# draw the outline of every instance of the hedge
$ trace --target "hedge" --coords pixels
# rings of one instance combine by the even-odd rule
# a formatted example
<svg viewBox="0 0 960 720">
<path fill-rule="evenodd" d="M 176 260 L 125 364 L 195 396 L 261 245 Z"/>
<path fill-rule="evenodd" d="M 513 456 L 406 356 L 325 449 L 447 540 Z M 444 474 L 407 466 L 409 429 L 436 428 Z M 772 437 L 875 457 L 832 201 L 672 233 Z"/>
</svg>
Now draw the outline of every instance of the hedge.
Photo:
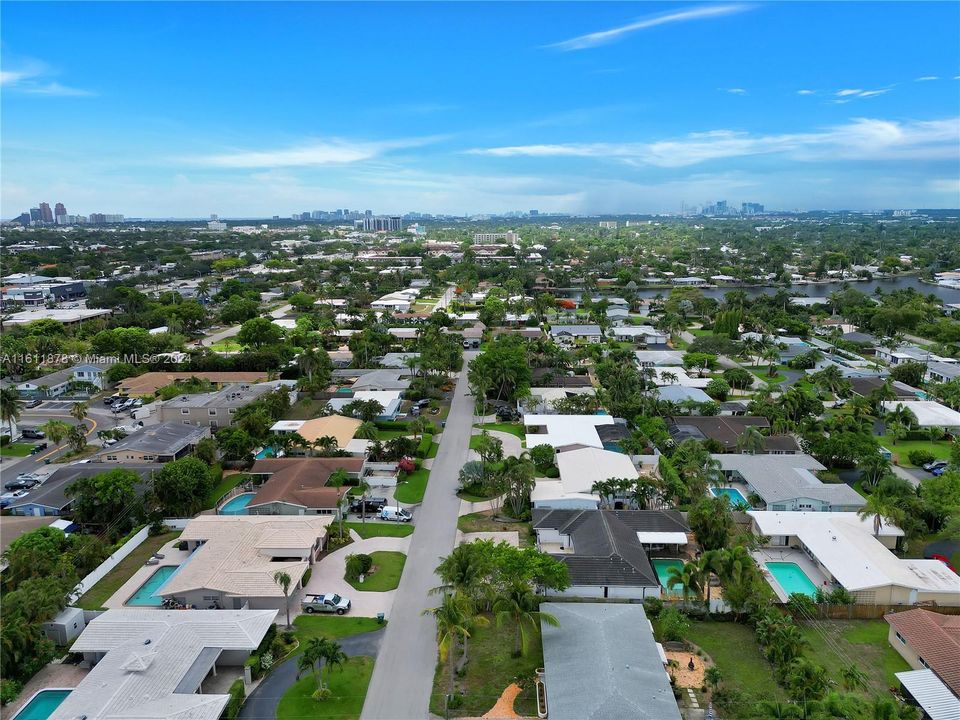
<svg viewBox="0 0 960 720">
<path fill-rule="evenodd" d="M 407 430 L 408 426 L 407 421 L 393 420 L 378 420 L 374 422 L 378 429 L 387 430 Z"/>
<path fill-rule="evenodd" d="M 433 443 L 433 434 L 425 433 L 420 440 L 415 453 L 417 458 L 426 458 L 427 454 L 428 454 Z"/>
<path fill-rule="evenodd" d="M 237 679 L 230 687 L 228 692 L 229 698 L 225 711 L 225 718 L 228 720 L 237 720 L 242 706 L 245 700 L 245 687 L 243 679 Z"/>
<path fill-rule="evenodd" d="M 306 587 L 306 586 L 310 579 L 312 574 L 312 568 L 308 568 L 304 573 L 301 582 L 301 587 Z"/>
</svg>

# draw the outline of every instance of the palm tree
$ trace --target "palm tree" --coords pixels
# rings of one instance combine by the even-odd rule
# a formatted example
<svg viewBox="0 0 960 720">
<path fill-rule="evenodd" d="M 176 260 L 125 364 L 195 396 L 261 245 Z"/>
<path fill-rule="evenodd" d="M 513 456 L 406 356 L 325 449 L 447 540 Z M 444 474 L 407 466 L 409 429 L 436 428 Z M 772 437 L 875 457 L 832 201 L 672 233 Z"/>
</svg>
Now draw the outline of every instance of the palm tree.
<svg viewBox="0 0 960 720">
<path fill-rule="evenodd" d="M 338 449 L 338 442 L 336 437 L 331 435 L 319 437 L 312 443 L 313 448 L 319 451 L 321 455 L 328 455 L 334 452 Z"/>
<path fill-rule="evenodd" d="M 355 487 L 359 490 L 361 501 L 361 520 L 362 524 L 365 524 L 365 518 L 366 514 L 365 510 L 366 506 L 365 501 L 367 494 L 371 488 L 370 484 L 365 479 L 361 477 Z"/>
<path fill-rule="evenodd" d="M 489 624 L 487 619 L 475 613 L 470 599 L 461 593 L 455 592 L 445 594 L 441 605 L 423 610 L 422 615 L 432 615 L 436 622 L 436 635 L 439 648 L 439 657 L 441 662 L 447 662 L 449 667 L 449 695 L 453 690 L 454 672 L 456 664 L 453 660 L 458 645 L 463 641 L 463 656 L 464 662 L 467 657 L 466 643 L 472 632 L 474 627 Z"/>
<path fill-rule="evenodd" d="M 710 608 L 711 594 L 711 578 L 714 573 L 719 574 L 723 567 L 724 561 L 724 550 L 711 550 L 703 553 L 697 562 L 698 569 L 701 575 L 700 581 L 701 587 L 706 589 L 705 605 L 708 612 Z"/>
<path fill-rule="evenodd" d="M 850 691 L 866 686 L 867 676 L 856 664 L 845 665 L 841 670 L 841 677 L 844 688 Z"/>
<path fill-rule="evenodd" d="M 75 453 L 80 453 L 85 449 L 87 442 L 85 429 L 85 425 L 71 425 L 66 438 Z"/>
<path fill-rule="evenodd" d="M 412 433 L 415 439 L 417 439 L 434 425 L 424 417 L 416 417 L 408 423 L 407 430 Z"/>
<path fill-rule="evenodd" d="M 337 468 L 329 477 L 327 481 L 327 486 L 339 489 L 345 485 L 349 479 L 348 473 L 342 468 Z M 343 528 L 344 514 L 342 505 L 338 507 L 339 523 L 339 534 L 342 541 L 343 536 Z M 342 504 L 342 497 L 340 501 Z"/>
<path fill-rule="evenodd" d="M 70 410 L 70 415 L 79 423 L 83 424 L 87 416 L 88 410 L 88 405 L 83 402 L 75 402 Z"/>
<path fill-rule="evenodd" d="M 51 419 L 42 425 L 41 428 L 47 437 L 54 445 L 58 445 L 63 439 L 67 437 L 72 426 L 68 423 L 61 420 Z"/>
<path fill-rule="evenodd" d="M 602 510 L 604 508 L 609 509 L 613 507 L 613 499 L 616 494 L 616 488 L 613 483 L 609 478 L 608 480 L 596 481 L 591 485 L 590 493 L 600 497 L 600 506 Z"/>
<path fill-rule="evenodd" d="M 748 426 L 737 439 L 736 447 L 739 453 L 762 454 L 765 448 L 765 438 L 756 426 Z"/>
<path fill-rule="evenodd" d="M 702 592 L 702 576 L 700 568 L 696 561 L 689 561 L 680 567 L 673 566 L 669 568 L 667 585 L 670 590 L 679 584 L 685 605 L 691 596 L 700 596 Z"/>
<path fill-rule="evenodd" d="M 514 657 L 526 656 L 528 647 L 529 633 L 534 632 L 540 627 L 540 621 L 557 628 L 560 624 L 558 619 L 553 615 L 544 611 L 540 611 L 537 597 L 525 583 L 514 583 L 505 596 L 495 601 L 493 608 L 495 614 L 498 627 L 509 621 L 514 622 L 516 629 Z"/>
<path fill-rule="evenodd" d="M 273 578 L 274 582 L 282 588 L 285 600 L 286 615 L 287 621 L 286 625 L 287 629 L 291 628 L 290 618 L 289 597 L 289 593 L 292 580 L 289 574 L 282 570 L 279 570 L 274 573 Z"/>
<path fill-rule="evenodd" d="M 13 432 L 13 423 L 20 418 L 23 407 L 23 403 L 16 389 L 12 386 L 0 388 L 0 419 L 7 424 L 9 434 L 12 440 Z"/>
<path fill-rule="evenodd" d="M 343 664 L 349 659 L 340 644 L 334 640 L 326 640 L 323 646 L 320 654 L 320 658 L 323 662 L 323 668 L 326 668 L 328 675 L 328 681 L 327 685 L 329 686 L 329 676 L 332 672 L 334 667 L 339 668 L 342 672 Z M 322 678 L 323 669 L 321 669 L 321 680 Z"/>
<path fill-rule="evenodd" d="M 378 435 L 378 431 L 375 423 L 371 421 L 361 422 L 355 433 L 355 437 L 360 439 L 373 440 L 377 439 Z"/>
<path fill-rule="evenodd" d="M 874 535 L 878 537 L 884 521 L 897 526 L 902 526 L 905 519 L 905 512 L 899 505 L 896 497 L 887 493 L 883 488 L 878 486 L 872 493 L 866 496 L 864 505 L 856 513 L 862 519 L 873 518 Z"/>
</svg>

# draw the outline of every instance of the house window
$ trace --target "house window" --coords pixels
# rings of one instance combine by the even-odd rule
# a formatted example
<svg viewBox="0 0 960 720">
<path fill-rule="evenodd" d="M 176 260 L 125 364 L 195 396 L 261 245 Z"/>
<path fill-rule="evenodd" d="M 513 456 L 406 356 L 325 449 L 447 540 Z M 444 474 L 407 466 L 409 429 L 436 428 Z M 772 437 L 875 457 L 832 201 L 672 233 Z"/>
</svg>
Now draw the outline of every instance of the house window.
<svg viewBox="0 0 960 720">
<path fill-rule="evenodd" d="M 906 642 L 903 636 L 898 632 L 896 632 L 896 636 L 900 643 L 905 645 L 907 643 Z"/>
<path fill-rule="evenodd" d="M 922 657 L 918 657 L 918 660 L 921 665 L 925 668 L 929 669 L 929 665 L 928 664 Z"/>
<path fill-rule="evenodd" d="M 235 408 L 229 408 L 228 411 L 228 413 L 232 415 L 233 414 L 237 411 L 236 410 Z"/>
<path fill-rule="evenodd" d="M 115 455 L 107 455 L 106 458 L 107 461 L 111 461 L 113 462 L 117 461 L 117 456 Z"/>
<path fill-rule="evenodd" d="M 190 411 L 188 410 L 190 409 L 181 409 L 181 414 L 184 415 L 188 415 Z"/>
<path fill-rule="evenodd" d="M 153 461 L 157 458 L 156 457 L 155 455 L 144 455 L 142 459 L 145 461 Z"/>
<path fill-rule="evenodd" d="M 216 416 L 217 414 L 217 410 L 215 409 L 210 409 L 209 408 L 208 413 L 210 416 Z"/>
</svg>

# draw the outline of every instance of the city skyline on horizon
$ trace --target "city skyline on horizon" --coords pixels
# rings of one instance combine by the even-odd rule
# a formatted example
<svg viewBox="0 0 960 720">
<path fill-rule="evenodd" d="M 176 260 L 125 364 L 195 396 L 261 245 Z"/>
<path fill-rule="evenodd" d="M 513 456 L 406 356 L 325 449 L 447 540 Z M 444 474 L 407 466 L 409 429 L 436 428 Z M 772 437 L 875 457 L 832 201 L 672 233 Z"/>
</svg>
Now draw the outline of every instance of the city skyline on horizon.
<svg viewBox="0 0 960 720">
<path fill-rule="evenodd" d="M 11 220 L 47 196 L 74 208 L 107 208 L 138 218 L 201 218 L 214 211 L 227 218 L 269 218 L 301 208 L 376 207 L 379 214 L 500 215 L 525 207 L 572 215 L 672 214 L 725 197 L 781 209 L 873 211 L 896 208 L 952 208 L 960 205 L 959 44 L 952 30 L 960 21 L 960 8 L 950 3 L 748 4 L 720 3 L 569 3 L 553 5 L 549 14 L 532 4 L 168 4 L 5 3 L 0 9 L 3 22 L 2 219 Z M 391 28 L 390 34 L 351 32 L 364 22 Z M 314 29 L 328 29 L 318 44 Z"/>
</svg>

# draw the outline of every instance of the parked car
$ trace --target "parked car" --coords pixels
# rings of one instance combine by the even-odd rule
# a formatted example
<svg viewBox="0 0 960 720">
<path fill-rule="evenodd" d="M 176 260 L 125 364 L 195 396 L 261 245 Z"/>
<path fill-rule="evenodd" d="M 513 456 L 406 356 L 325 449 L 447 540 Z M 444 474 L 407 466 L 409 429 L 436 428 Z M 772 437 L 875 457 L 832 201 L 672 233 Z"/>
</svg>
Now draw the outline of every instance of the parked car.
<svg viewBox="0 0 960 720">
<path fill-rule="evenodd" d="M 934 461 L 926 463 L 922 466 L 924 470 L 931 472 L 938 468 L 945 467 L 950 463 L 946 460 L 934 460 Z"/>
<path fill-rule="evenodd" d="M 0 508 L 6 508 L 16 500 L 28 494 L 28 490 L 22 489 L 24 490 L 18 490 L 0 495 Z"/>
<path fill-rule="evenodd" d="M 374 515 L 379 513 L 387 503 L 387 499 L 383 497 L 367 497 L 362 502 L 360 498 L 352 498 L 349 507 L 349 511 L 355 513 L 360 514 L 365 505 L 365 512 L 369 515 Z"/>
<path fill-rule="evenodd" d="M 22 438 L 27 439 L 38 439 L 40 440 L 45 439 L 45 433 L 41 431 L 34 428 L 21 428 L 21 434 Z"/>
<path fill-rule="evenodd" d="M 41 405 L 43 401 L 39 399 L 35 398 L 24 403 L 24 407 L 28 409 L 37 407 Z"/>
<path fill-rule="evenodd" d="M 16 480 L 31 481 L 35 483 L 39 482 L 41 479 L 41 475 L 34 473 L 21 473 L 17 475 Z"/>
<path fill-rule="evenodd" d="M 129 408 L 138 408 L 142 407 L 143 403 L 142 398 L 133 398 L 130 402 Z"/>
<path fill-rule="evenodd" d="M 4 489 L 9 491 L 26 490 L 30 489 L 37 485 L 37 481 L 33 480 L 23 480 L 18 478 L 4 484 Z"/>
<path fill-rule="evenodd" d="M 40 442 L 33 447 L 28 454 L 34 455 L 39 453 L 48 448 L 48 442 Z"/>
<path fill-rule="evenodd" d="M 948 470 L 948 465 L 944 465 L 937 467 L 931 471 L 932 475 L 938 477 L 944 474 Z"/>
<path fill-rule="evenodd" d="M 319 613 L 334 613 L 338 615 L 342 615 L 349 611 L 351 606 L 351 601 L 336 594 L 323 594 L 319 595 L 306 595 L 301 602 L 301 607 L 302 611 L 308 614 Z"/>
<path fill-rule="evenodd" d="M 405 509 L 395 506 L 384 506 L 380 511 L 379 516 L 381 520 L 401 522 L 410 522 L 412 519 L 412 515 Z"/>
</svg>

